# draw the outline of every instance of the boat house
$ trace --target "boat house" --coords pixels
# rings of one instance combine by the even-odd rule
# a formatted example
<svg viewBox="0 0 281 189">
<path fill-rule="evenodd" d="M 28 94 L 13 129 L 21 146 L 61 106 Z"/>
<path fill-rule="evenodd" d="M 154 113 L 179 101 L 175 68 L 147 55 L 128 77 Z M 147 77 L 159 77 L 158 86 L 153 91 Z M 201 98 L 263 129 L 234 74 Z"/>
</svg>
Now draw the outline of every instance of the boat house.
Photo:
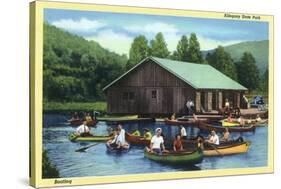
<svg viewBox="0 0 281 189">
<path fill-rule="evenodd" d="M 196 113 L 209 112 L 223 108 L 226 98 L 232 107 L 240 107 L 241 103 L 241 99 L 247 88 L 246 88 L 222 73 L 211 66 L 207 64 L 200 64 L 185 62 L 171 60 L 154 57 L 147 57 L 128 71 L 112 82 L 103 89 L 107 97 L 107 112 L 110 114 L 128 114 L 151 115 L 172 114 L 170 113 L 186 114 L 186 103 L 189 98 L 194 102 Z"/>
</svg>

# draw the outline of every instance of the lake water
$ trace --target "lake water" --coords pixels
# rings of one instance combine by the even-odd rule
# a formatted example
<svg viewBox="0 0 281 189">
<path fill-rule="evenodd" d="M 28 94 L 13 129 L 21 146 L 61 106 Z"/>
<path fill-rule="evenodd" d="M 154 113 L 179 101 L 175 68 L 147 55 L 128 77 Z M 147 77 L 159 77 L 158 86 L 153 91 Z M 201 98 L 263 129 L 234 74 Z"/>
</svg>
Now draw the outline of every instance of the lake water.
<svg viewBox="0 0 281 189">
<path fill-rule="evenodd" d="M 143 173 L 166 172 L 179 171 L 209 170 L 213 169 L 236 168 L 259 167 L 267 166 L 267 142 L 268 140 L 267 127 L 258 127 L 255 132 L 243 133 L 231 133 L 231 138 L 237 138 L 241 136 L 246 140 L 250 140 L 252 143 L 248 152 L 248 153 L 236 155 L 220 157 L 205 157 L 202 163 L 192 166 L 170 166 L 151 161 L 143 156 L 143 147 L 137 146 L 132 146 L 129 152 L 125 154 L 117 155 L 107 153 L 105 143 L 102 143 L 89 149 L 84 153 L 75 152 L 75 150 L 94 143 L 86 142 L 70 142 L 67 137 L 69 133 L 74 132 L 76 128 L 68 126 L 65 121 L 68 117 L 56 115 L 44 115 L 43 142 L 44 149 L 48 151 L 48 156 L 52 164 L 56 166 L 60 173 L 60 177 L 74 177 L 97 176 L 117 175 Z M 170 138 L 180 131 L 177 127 L 171 126 L 167 126 L 163 123 L 157 123 L 133 124 L 127 124 L 123 125 L 124 129 L 129 132 L 139 129 L 142 133 L 145 127 L 149 128 L 154 134 L 154 130 L 158 127 L 161 127 L 166 138 Z M 97 128 L 91 129 L 96 135 L 106 135 L 109 126 L 104 122 L 99 122 Z M 201 132 L 197 128 L 185 127 L 189 136 L 197 136 L 199 133 L 206 136 L 208 133 Z"/>
</svg>

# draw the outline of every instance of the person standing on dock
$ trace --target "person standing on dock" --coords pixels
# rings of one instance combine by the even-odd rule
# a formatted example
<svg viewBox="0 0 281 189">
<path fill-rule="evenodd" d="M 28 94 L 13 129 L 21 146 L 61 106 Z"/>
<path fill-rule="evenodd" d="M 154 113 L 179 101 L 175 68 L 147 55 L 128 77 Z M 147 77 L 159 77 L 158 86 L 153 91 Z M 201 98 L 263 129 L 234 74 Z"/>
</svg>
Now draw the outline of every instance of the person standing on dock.
<svg viewBox="0 0 281 189">
<path fill-rule="evenodd" d="M 187 111 L 187 115 L 192 115 L 194 110 L 194 105 L 193 101 L 189 98 L 186 103 Z"/>
<path fill-rule="evenodd" d="M 186 130 L 181 124 L 180 129 L 180 135 L 182 139 L 187 139 L 187 135 Z"/>
</svg>

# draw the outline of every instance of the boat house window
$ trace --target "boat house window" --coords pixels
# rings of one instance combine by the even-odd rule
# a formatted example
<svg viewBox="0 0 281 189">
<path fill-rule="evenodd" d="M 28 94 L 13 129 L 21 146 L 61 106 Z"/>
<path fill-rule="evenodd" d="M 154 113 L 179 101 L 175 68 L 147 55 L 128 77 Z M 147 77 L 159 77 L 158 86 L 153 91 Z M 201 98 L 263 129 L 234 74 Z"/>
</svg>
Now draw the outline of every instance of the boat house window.
<svg viewBox="0 0 281 189">
<path fill-rule="evenodd" d="M 123 92 L 123 100 L 134 100 L 135 96 L 135 93 L 133 92 Z"/>
<path fill-rule="evenodd" d="M 152 98 L 157 98 L 157 91 L 156 90 L 152 90 Z"/>
</svg>

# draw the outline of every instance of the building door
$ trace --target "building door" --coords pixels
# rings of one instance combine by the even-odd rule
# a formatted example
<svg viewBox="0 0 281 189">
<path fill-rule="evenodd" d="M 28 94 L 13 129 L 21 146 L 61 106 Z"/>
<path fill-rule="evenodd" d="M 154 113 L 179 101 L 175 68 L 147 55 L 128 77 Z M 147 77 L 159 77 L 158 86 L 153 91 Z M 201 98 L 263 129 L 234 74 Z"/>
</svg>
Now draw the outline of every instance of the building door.
<svg viewBox="0 0 281 189">
<path fill-rule="evenodd" d="M 148 108 L 147 113 L 157 113 L 157 108 L 158 110 L 157 106 L 159 99 L 159 90 L 158 90 L 155 88 L 148 88 L 146 91 L 146 100 L 147 106 Z"/>
</svg>

